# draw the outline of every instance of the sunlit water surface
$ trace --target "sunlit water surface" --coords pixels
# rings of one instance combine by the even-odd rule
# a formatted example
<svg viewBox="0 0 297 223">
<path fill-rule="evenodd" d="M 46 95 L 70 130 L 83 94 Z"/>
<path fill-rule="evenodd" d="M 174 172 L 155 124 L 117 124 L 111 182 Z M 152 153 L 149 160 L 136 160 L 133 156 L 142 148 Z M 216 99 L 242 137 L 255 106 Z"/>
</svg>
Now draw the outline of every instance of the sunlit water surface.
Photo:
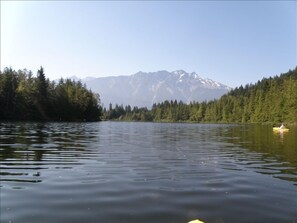
<svg viewBox="0 0 297 223">
<path fill-rule="evenodd" d="M 0 129 L 1 191 L 1 222 L 30 223 L 86 222 L 115 223 L 121 222 L 134 223 L 185 223 L 193 219 L 199 218 L 207 223 L 258 222 L 297 222 L 297 129 L 292 127 L 288 133 L 273 133 L 271 126 L 245 125 L 162 124 L 154 123 L 99 122 L 101 123 L 1 123 Z"/>
</svg>

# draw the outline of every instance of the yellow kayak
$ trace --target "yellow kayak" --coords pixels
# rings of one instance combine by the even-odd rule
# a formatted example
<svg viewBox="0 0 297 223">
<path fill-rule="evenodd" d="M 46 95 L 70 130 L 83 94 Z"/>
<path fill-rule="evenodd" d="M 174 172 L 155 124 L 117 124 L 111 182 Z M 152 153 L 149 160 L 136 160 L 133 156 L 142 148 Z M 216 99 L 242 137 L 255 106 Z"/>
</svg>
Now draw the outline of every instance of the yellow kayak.
<svg viewBox="0 0 297 223">
<path fill-rule="evenodd" d="M 195 220 L 193 220 L 187 223 L 204 223 L 204 222 L 197 219 Z"/>
<path fill-rule="evenodd" d="M 286 132 L 288 132 L 290 130 L 287 128 L 273 127 L 273 131 Z"/>
</svg>

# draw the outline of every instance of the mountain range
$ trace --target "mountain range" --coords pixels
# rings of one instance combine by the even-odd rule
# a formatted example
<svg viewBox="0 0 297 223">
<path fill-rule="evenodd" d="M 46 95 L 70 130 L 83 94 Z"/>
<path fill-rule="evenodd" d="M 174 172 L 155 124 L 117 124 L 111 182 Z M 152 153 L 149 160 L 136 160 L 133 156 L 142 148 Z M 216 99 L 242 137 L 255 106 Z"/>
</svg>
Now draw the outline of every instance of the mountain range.
<svg viewBox="0 0 297 223">
<path fill-rule="evenodd" d="M 189 104 L 192 101 L 201 102 L 219 98 L 219 97 L 228 92 L 231 88 L 221 83 L 207 78 L 203 78 L 194 72 L 188 73 L 183 70 L 179 70 L 170 72 L 164 70 L 162 71 L 145 73 L 147 72 L 141 72 L 128 76 L 94 77 L 88 77 L 80 80 L 89 88 L 93 91 L 100 94 L 101 102 L 104 107 L 108 107 L 110 103 L 122 105 L 127 105 L 152 108 L 153 103 L 158 103 L 167 100 L 173 100 L 182 101 Z M 77 79 L 75 76 L 70 79 Z"/>
</svg>

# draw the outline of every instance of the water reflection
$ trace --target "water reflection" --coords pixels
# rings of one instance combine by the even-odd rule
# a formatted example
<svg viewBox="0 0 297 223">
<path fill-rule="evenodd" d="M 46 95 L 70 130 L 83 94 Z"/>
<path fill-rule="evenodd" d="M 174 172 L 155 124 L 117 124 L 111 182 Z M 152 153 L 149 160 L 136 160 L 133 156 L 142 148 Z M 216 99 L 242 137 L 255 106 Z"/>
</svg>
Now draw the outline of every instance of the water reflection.
<svg viewBox="0 0 297 223">
<path fill-rule="evenodd" d="M 285 139 L 286 136 L 287 138 L 286 134 L 290 133 L 289 132 L 279 131 L 274 131 L 273 134 L 274 132 L 275 139 L 283 144 Z"/>
<path fill-rule="evenodd" d="M 239 125 L 237 126 L 229 127 L 217 134 L 221 136 L 224 141 L 237 145 L 247 150 L 242 152 L 242 154 L 233 153 L 234 159 L 259 173 L 268 174 L 272 175 L 277 178 L 297 182 L 297 134 L 296 128 L 292 127 L 290 132 L 273 132 L 271 126 L 257 125 Z"/>
<path fill-rule="evenodd" d="M 1 123 L 0 130 L 0 136 L 1 142 L 0 146 L 1 176 L 1 181 L 26 182 L 37 183 L 42 182 L 42 170 L 47 169 L 53 166 L 64 168 L 71 168 L 76 165 L 80 164 L 79 158 L 88 157 L 93 147 L 86 146 L 93 140 L 97 142 L 99 128 L 90 127 L 87 123 L 21 123 Z"/>
<path fill-rule="evenodd" d="M 112 124 L 100 134 L 99 124 L 89 123 L 2 123 L 0 130 L 0 140 L 1 181 L 23 181 L 42 182 L 42 170 L 47 169 L 53 166 L 57 169 L 70 169 L 77 165 L 83 164 L 84 160 L 98 157 L 102 163 L 113 162 L 110 157 L 120 155 L 118 164 L 123 164 L 123 159 L 137 159 L 154 163 L 156 168 L 165 160 L 179 166 L 179 161 L 185 160 L 190 163 L 196 161 L 207 163 L 210 156 L 204 156 L 205 160 L 201 160 L 201 154 L 208 154 L 208 150 L 219 146 L 221 157 L 229 157 L 234 162 L 220 160 L 223 169 L 243 170 L 242 165 L 254 169 L 257 173 L 269 174 L 281 179 L 297 182 L 297 141 L 296 129 L 292 127 L 289 133 L 273 133 L 271 126 L 253 125 L 213 125 L 159 124 L 147 123 L 147 128 L 138 129 L 133 123 L 121 125 L 125 128 L 113 128 Z M 148 156 L 139 157 L 134 155 L 139 146 L 149 147 Z M 106 147 L 98 150 L 101 145 L 100 139 Z M 177 154 L 180 158 L 176 159 Z M 229 144 L 222 144 L 224 142 Z"/>
<path fill-rule="evenodd" d="M 292 130 L 280 140 L 279 136 L 274 134 L 266 126 L 177 124 L 101 122 L 102 123 L 8 123 L 0 125 L 1 197 L 1 221 L 32 223 L 43 222 L 45 218 L 49 222 L 101 222 L 158 223 L 187 222 L 191 219 L 201 218 L 207 222 L 296 222 L 296 186 L 293 185 L 296 180 L 296 131 Z"/>
</svg>

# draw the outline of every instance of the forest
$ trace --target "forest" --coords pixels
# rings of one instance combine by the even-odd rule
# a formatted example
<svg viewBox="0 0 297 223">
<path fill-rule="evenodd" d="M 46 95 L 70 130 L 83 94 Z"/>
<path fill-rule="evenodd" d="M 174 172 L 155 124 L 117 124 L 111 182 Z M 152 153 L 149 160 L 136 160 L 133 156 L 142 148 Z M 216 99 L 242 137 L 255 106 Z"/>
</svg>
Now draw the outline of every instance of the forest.
<svg viewBox="0 0 297 223">
<path fill-rule="evenodd" d="M 103 119 L 111 120 L 142 121 L 171 122 L 187 122 L 210 123 L 278 123 L 283 122 L 292 124 L 293 123 L 297 124 L 297 66 L 294 70 L 290 70 L 286 73 L 281 74 L 277 76 L 263 79 L 254 84 L 248 84 L 244 86 L 237 87 L 224 95 L 219 99 L 206 102 L 193 102 L 187 105 L 181 101 L 166 101 L 153 105 L 151 109 L 134 107 L 129 106 L 115 105 L 114 107 L 110 104 L 108 109 L 104 108 L 103 115 Z"/>
<path fill-rule="evenodd" d="M 62 79 L 57 83 L 46 78 L 43 67 L 41 67 L 37 72 L 36 78 L 31 71 L 23 70 L 16 71 L 11 68 L 6 68 L 0 72 L 0 120 L 12 121 L 96 121 L 100 120 L 102 110 L 100 106 L 100 99 L 99 95 L 94 93 L 86 88 L 81 82 L 76 82 L 69 79 Z"/>
<path fill-rule="evenodd" d="M 243 86 L 237 87 L 224 95 L 219 99 L 201 102 L 192 102 L 188 104 L 176 100 L 166 101 L 153 105 L 150 109 L 119 105 L 114 106 L 110 103 L 109 108 L 101 108 L 99 94 L 95 94 L 79 81 L 78 82 L 68 79 L 62 79 L 57 83 L 46 78 L 43 67 L 37 71 L 36 78 L 31 71 L 23 70 L 16 71 L 11 68 L 6 68 L 0 72 L 0 120 L 61 121 L 99 121 L 101 118 L 105 120 L 142 121 L 167 122 L 187 122 L 210 123 L 279 123 L 281 122 L 297 124 L 297 67 L 293 70 L 287 72 L 274 77 L 264 78 L 256 83 Z"/>
</svg>

